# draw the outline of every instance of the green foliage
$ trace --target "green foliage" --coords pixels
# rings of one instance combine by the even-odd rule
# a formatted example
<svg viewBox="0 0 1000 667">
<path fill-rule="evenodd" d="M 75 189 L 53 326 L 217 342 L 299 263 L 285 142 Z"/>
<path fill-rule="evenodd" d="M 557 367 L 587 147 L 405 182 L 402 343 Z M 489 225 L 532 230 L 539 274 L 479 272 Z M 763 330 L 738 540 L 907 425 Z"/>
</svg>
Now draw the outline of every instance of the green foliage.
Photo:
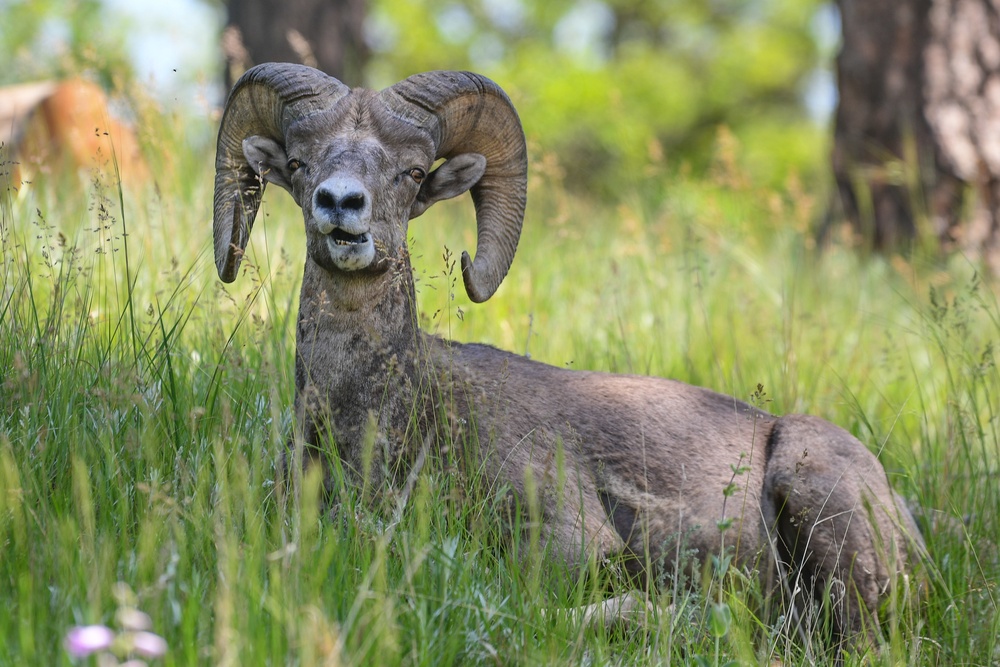
<svg viewBox="0 0 1000 667">
<path fill-rule="evenodd" d="M 181 140 L 204 132 L 196 118 L 147 119 L 141 124 L 162 159 L 155 188 L 123 193 L 105 178 L 80 191 L 77 178 L 39 182 L 0 194 L 0 404 L 0 580 L 0 664 L 71 664 L 61 648 L 61 635 L 75 623 L 113 623 L 119 581 L 129 586 L 171 648 L 161 664 L 824 664 L 832 658 L 818 636 L 799 636 L 790 617 L 769 604 L 756 578 L 721 552 L 694 591 L 668 585 L 653 593 L 649 631 L 585 630 L 573 617 L 545 611 L 596 602 L 623 585 L 611 568 L 593 566 L 582 581 L 564 581 L 531 546 L 511 547 L 499 500 L 430 459 L 405 492 L 374 505 L 356 490 L 342 489 L 333 515 L 318 513 L 319 479 L 310 476 L 285 489 L 275 484 L 276 463 L 294 426 L 291 412 L 295 305 L 304 247 L 299 213 L 282 191 L 268 191 L 239 282 L 225 287 L 216 278 L 210 250 L 211 155 Z M 835 246 L 820 256 L 811 249 L 805 231 L 816 201 L 793 183 L 785 190 L 755 187 L 745 172 L 739 141 L 718 140 L 707 178 L 662 179 L 663 194 L 585 203 L 568 193 L 545 158 L 531 164 L 529 211 L 517 260 L 498 294 L 484 305 L 469 304 L 447 265 L 476 239 L 467 198 L 443 203 L 413 224 L 413 250 L 423 325 L 459 339 L 489 342 L 561 366 L 670 376 L 736 395 L 775 412 L 810 411 L 844 425 L 878 452 L 897 490 L 931 512 L 924 523 L 930 557 L 909 584 L 917 592 L 887 601 L 877 664 L 979 664 L 997 655 L 1000 624 L 997 603 L 1000 488 L 995 483 L 1000 447 L 1000 376 L 995 361 L 1000 315 L 995 286 L 981 282 L 961 259 L 859 260 L 850 247 Z M 743 462 L 732 469 L 732 484 L 742 484 Z M 514 532 L 529 531 L 515 514 Z"/>
<path fill-rule="evenodd" d="M 368 83 L 381 88 L 415 72 L 436 69 L 473 69 L 495 78 L 513 96 L 535 150 L 552 154 L 565 174 L 564 185 L 578 196 L 608 197 L 639 185 L 650 193 L 661 190 L 656 175 L 689 170 L 705 174 L 721 126 L 742 142 L 754 183 L 781 186 L 791 173 L 811 180 L 825 170 L 825 131 L 806 115 L 802 99 L 809 77 L 826 64 L 813 27 L 823 0 L 724 0 L 708 3 L 692 0 L 507 0 L 498 3 L 479 0 L 374 0 L 369 3 L 371 34 L 375 56 L 369 66 Z M 0 84 L 88 73 L 109 89 L 132 95 L 134 79 L 127 36 L 137 34 L 126 15 L 99 0 L 8 0 L 0 5 L 0 48 L 10 59 L 0 75 Z M 213 49 L 204 45 L 205 58 L 218 58 Z M 193 81 L 197 77 L 183 71 L 179 76 Z"/>
<path fill-rule="evenodd" d="M 787 0 L 700 2 L 693 0 L 590 0 L 572 1 L 510 0 L 500 3 L 460 0 L 443 4 L 420 0 L 379 0 L 371 4 L 377 55 L 369 73 L 373 84 L 381 87 L 417 71 L 436 69 L 472 69 L 493 77 L 512 94 L 530 138 L 540 151 L 556 153 L 570 189 L 605 196 L 648 178 L 649 165 L 665 165 L 672 171 L 689 166 L 703 172 L 719 125 L 730 127 L 760 163 L 753 173 L 757 183 L 777 185 L 793 172 L 816 174 L 824 156 L 823 131 L 806 117 L 801 96 L 808 76 L 823 64 L 810 26 L 821 3 L 817 0 Z"/>
<path fill-rule="evenodd" d="M 46 78 L 72 76 L 87 71 L 107 87 L 128 79 L 132 70 L 126 48 L 127 25 L 113 15 L 100 0 L 4 0 L 0 5 L 0 50 L 5 55 L 5 66 L 0 69 L 0 85 Z"/>
</svg>

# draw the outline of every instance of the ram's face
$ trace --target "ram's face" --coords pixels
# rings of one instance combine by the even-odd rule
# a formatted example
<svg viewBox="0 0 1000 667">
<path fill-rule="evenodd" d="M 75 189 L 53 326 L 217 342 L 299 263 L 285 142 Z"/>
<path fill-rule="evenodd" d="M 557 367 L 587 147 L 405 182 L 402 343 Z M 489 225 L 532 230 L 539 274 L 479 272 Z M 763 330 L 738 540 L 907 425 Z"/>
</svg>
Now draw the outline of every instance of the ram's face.
<svg viewBox="0 0 1000 667">
<path fill-rule="evenodd" d="M 388 257 L 403 257 L 408 221 L 439 199 L 456 196 L 475 184 L 483 173 L 486 159 L 474 154 L 458 156 L 432 173 L 433 146 L 427 133 L 387 115 L 368 97 L 349 95 L 327 112 L 306 118 L 289 128 L 283 144 L 259 135 L 243 140 L 245 157 L 261 177 L 288 190 L 302 209 L 306 228 L 308 253 L 317 264 L 328 271 L 382 271 L 389 267 Z"/>
<path fill-rule="evenodd" d="M 527 152 L 521 123 L 507 95 L 491 80 L 470 72 L 439 71 L 415 74 L 379 92 L 351 88 L 313 68 L 289 63 L 264 63 L 246 71 L 232 88 L 222 115 L 216 150 L 212 232 L 216 267 L 223 282 L 235 281 L 261 201 L 264 180 L 289 190 L 303 211 L 311 266 L 338 275 L 369 274 L 408 262 L 405 250 L 407 223 L 436 202 L 471 190 L 476 209 L 476 259 L 466 252 L 461 255 L 462 278 L 470 298 L 477 303 L 488 299 L 498 288 L 514 259 L 525 208 L 527 184 Z M 447 160 L 435 169 L 438 158 Z"/>
</svg>

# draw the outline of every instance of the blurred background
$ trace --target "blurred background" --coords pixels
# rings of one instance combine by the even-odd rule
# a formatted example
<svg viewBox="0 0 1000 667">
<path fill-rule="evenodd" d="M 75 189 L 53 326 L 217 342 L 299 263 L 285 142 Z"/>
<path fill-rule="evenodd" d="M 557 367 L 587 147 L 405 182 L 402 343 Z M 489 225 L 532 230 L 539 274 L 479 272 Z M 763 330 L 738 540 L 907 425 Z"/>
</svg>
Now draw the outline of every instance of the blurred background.
<svg viewBox="0 0 1000 667">
<path fill-rule="evenodd" d="M 532 139 L 559 155 L 569 183 L 583 191 L 611 192 L 640 178 L 650 162 L 703 169 L 720 126 L 726 126 L 744 143 L 762 180 L 779 183 L 793 170 L 812 172 L 823 165 L 824 140 L 836 93 L 831 67 L 840 30 L 835 6 L 814 0 L 702 1 L 594 0 L 467 0 L 446 3 L 423 0 L 231 0 L 172 0 L 154 4 L 133 0 L 5 0 L 0 50 L 11 60 L 0 75 L 3 84 L 88 72 L 106 87 L 125 90 L 142 83 L 163 105 L 205 109 L 223 104 L 226 86 L 249 64 L 271 60 L 308 61 L 347 83 L 381 88 L 415 72 L 433 69 L 471 69 L 493 77 L 511 93 Z"/>
<path fill-rule="evenodd" d="M 238 74 L 258 62 L 281 60 L 312 64 L 350 84 L 381 88 L 420 70 L 471 69 L 492 77 L 509 92 L 521 114 L 532 148 L 571 195 L 609 200 L 629 193 L 657 197 L 668 175 L 730 175 L 744 186 L 811 192 L 817 201 L 807 224 L 821 242 L 846 221 L 851 241 L 866 249 L 957 249 L 1000 269 L 1000 228 L 994 203 L 1000 198 L 1000 14 L 992 0 L 449 0 L 164 0 L 0 0 L 1 85 L 85 75 L 111 94 L 124 118 L 151 103 L 163 112 L 213 116 Z M 191 140 L 210 146 L 212 132 L 192 132 Z"/>
</svg>

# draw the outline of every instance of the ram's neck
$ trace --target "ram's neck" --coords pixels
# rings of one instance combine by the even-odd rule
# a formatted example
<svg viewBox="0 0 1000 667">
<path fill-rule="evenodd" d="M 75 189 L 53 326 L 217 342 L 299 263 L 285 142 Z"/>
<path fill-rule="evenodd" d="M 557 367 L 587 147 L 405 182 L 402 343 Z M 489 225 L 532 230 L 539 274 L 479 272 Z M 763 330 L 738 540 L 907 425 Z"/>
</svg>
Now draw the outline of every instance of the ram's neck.
<svg viewBox="0 0 1000 667">
<path fill-rule="evenodd" d="M 416 322 L 413 280 L 409 266 L 375 276 L 340 275 L 330 274 L 308 260 L 303 280 L 297 329 L 296 375 L 296 404 L 304 412 L 306 440 L 313 444 L 324 437 L 324 430 L 331 429 L 341 456 L 350 468 L 360 464 L 364 443 L 375 436 L 378 448 L 398 449 L 404 445 L 416 398 L 419 333 Z M 387 451 L 388 458 L 397 458 L 401 452 Z"/>
</svg>

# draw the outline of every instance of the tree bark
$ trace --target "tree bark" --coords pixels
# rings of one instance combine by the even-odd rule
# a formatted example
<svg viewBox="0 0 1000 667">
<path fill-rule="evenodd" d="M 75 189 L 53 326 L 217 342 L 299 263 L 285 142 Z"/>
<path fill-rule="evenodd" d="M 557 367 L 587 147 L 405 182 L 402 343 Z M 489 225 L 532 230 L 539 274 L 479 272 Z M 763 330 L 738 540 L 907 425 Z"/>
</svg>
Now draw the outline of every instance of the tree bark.
<svg viewBox="0 0 1000 667">
<path fill-rule="evenodd" d="M 842 212 L 867 246 L 878 251 L 903 247 L 931 238 L 946 249 L 959 249 L 985 261 L 994 272 L 1000 272 L 1000 24 L 1000 0 L 837 0 L 842 19 L 843 46 L 836 60 L 840 95 L 836 118 L 832 160 Z"/>
<path fill-rule="evenodd" d="M 316 67 L 349 85 L 360 85 L 369 52 L 363 37 L 363 28 L 367 7 L 366 0 L 227 0 L 227 25 L 223 37 L 223 49 L 226 60 L 225 74 L 227 91 L 244 71 L 255 64 L 266 62 L 296 62 Z"/>
</svg>

